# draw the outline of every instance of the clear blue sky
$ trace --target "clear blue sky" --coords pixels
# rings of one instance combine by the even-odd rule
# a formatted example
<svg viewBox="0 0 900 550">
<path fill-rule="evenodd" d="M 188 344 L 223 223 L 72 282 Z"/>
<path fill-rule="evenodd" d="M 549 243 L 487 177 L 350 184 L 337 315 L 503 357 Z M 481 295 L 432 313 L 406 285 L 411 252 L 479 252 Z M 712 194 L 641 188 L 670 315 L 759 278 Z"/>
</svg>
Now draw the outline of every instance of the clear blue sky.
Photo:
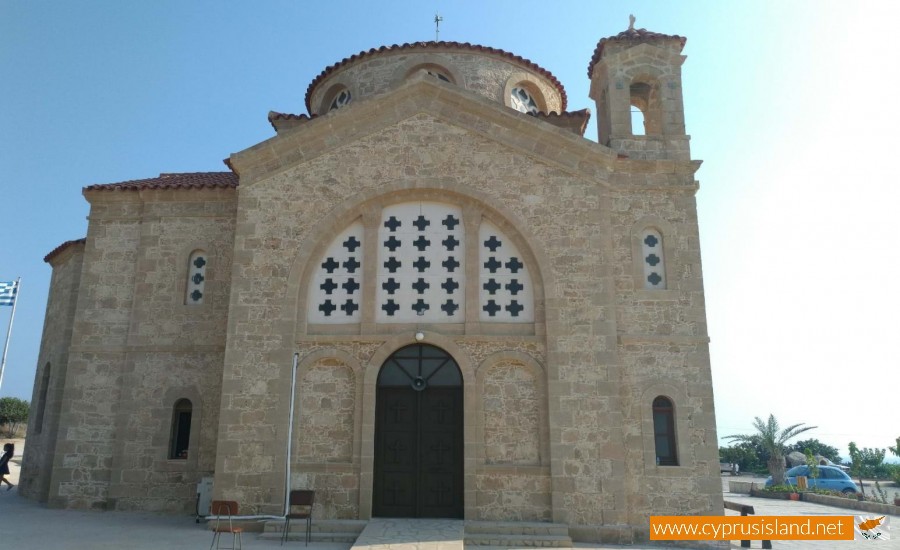
<svg viewBox="0 0 900 550">
<path fill-rule="evenodd" d="M 785 424 L 801 422 L 819 426 L 811 435 L 844 450 L 848 441 L 885 448 L 900 433 L 895 401 L 900 384 L 896 341 L 900 262 L 890 244 L 898 205 L 897 158 L 900 103 L 896 100 L 900 49 L 895 39 L 900 10 L 896 2 L 758 1 L 749 2 L 697 1 L 399 1 L 395 2 L 195 1 L 158 0 L 153 2 L 0 0 L 0 190 L 3 194 L 1 280 L 24 278 L 1 395 L 31 399 L 50 274 L 42 258 L 61 242 L 85 236 L 88 207 L 80 192 L 85 185 L 151 177 L 163 172 L 225 170 L 221 159 L 274 135 L 265 117 L 269 110 L 302 114 L 307 85 L 321 70 L 347 56 L 381 45 L 434 39 L 434 13 L 442 14 L 441 39 L 477 43 L 522 55 L 554 73 L 567 89 L 570 109 L 592 108 L 585 69 L 599 39 L 625 30 L 631 12 L 641 28 L 688 37 L 684 75 L 686 120 L 694 158 L 702 159 L 698 200 L 719 435 L 748 432 L 753 417 L 775 413 Z M 1 308 L 0 329 L 5 333 L 10 308 Z M 594 124 L 586 135 L 596 140 Z"/>
</svg>

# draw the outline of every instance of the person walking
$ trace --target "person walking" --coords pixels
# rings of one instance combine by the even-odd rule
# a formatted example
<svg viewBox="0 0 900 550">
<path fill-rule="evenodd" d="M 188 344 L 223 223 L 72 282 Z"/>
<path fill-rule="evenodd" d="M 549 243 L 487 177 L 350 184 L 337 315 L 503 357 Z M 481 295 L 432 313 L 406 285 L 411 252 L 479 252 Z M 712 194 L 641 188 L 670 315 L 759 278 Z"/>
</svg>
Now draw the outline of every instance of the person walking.
<svg viewBox="0 0 900 550">
<path fill-rule="evenodd" d="M 3 448 L 3 453 L 0 457 L 0 487 L 4 482 L 8 485 L 7 492 L 15 486 L 5 477 L 11 473 L 8 464 L 14 454 L 14 443 L 6 443 Z"/>
</svg>

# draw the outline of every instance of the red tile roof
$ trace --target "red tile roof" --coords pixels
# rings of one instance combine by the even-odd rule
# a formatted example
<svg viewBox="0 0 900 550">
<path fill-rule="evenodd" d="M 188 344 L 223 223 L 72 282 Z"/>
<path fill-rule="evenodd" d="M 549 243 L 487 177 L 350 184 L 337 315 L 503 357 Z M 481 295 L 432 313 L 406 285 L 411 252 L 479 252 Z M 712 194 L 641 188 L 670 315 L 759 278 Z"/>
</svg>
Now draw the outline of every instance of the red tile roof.
<svg viewBox="0 0 900 550">
<path fill-rule="evenodd" d="M 296 125 L 316 118 L 318 115 L 314 114 L 310 116 L 303 114 L 297 115 L 293 114 L 270 111 L 268 115 L 268 120 L 277 133 L 280 129 L 292 127 Z"/>
<path fill-rule="evenodd" d="M 541 112 L 535 115 L 528 113 L 530 115 L 543 120 L 560 127 L 568 128 L 579 135 L 583 136 L 592 114 L 588 108 L 577 111 L 558 113 L 553 112 L 548 114 Z"/>
<path fill-rule="evenodd" d="M 676 35 L 669 35 L 648 31 L 645 29 L 635 29 L 631 28 L 616 35 L 611 37 L 603 38 L 599 41 L 589 64 L 587 73 L 589 78 L 592 78 L 592 73 L 594 65 L 600 60 L 604 47 L 607 42 L 622 42 L 649 43 L 666 40 L 676 40 L 680 41 L 680 51 L 685 45 L 687 38 Z"/>
<path fill-rule="evenodd" d="M 96 184 L 85 187 L 83 191 L 125 191 L 155 189 L 192 189 L 215 188 L 236 188 L 238 184 L 238 176 L 231 172 L 197 172 L 195 173 L 161 173 L 159 177 L 153 178 L 134 180 L 108 184 Z"/>
<path fill-rule="evenodd" d="M 66 249 L 73 245 L 84 244 L 86 241 L 85 237 L 80 239 L 70 240 L 65 242 L 58 246 L 49 253 L 44 257 L 44 261 L 48 263 L 55 257 L 60 254 Z"/>
<path fill-rule="evenodd" d="M 383 46 L 358 53 L 328 67 L 313 80 L 307 90 L 305 101 L 308 112 L 312 113 L 310 100 L 313 89 L 325 78 L 338 69 L 360 60 L 380 53 L 413 50 L 425 50 L 454 49 L 491 54 L 503 57 L 508 61 L 515 63 L 544 76 L 556 87 L 561 96 L 563 111 L 567 105 L 567 95 L 562 85 L 553 74 L 527 59 L 510 53 L 503 50 L 467 43 L 439 41 L 428 41 L 424 42 L 406 43 L 399 45 Z"/>
</svg>

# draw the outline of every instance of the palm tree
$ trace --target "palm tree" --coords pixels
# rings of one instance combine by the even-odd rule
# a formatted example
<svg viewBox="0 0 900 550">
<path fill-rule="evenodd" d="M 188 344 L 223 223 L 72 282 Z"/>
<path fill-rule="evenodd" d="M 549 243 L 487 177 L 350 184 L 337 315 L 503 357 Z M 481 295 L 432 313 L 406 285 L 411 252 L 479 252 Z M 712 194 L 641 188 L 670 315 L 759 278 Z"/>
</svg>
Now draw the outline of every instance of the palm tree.
<svg viewBox="0 0 900 550">
<path fill-rule="evenodd" d="M 816 428 L 816 426 L 805 426 L 801 423 L 789 426 L 781 430 L 777 420 L 771 413 L 767 422 L 763 422 L 759 417 L 755 417 L 753 424 L 758 433 L 727 436 L 724 438 L 740 442 L 757 442 L 770 453 L 767 465 L 772 477 L 774 486 L 784 484 L 785 461 L 784 454 L 786 444 L 789 440 L 802 433 Z"/>
</svg>

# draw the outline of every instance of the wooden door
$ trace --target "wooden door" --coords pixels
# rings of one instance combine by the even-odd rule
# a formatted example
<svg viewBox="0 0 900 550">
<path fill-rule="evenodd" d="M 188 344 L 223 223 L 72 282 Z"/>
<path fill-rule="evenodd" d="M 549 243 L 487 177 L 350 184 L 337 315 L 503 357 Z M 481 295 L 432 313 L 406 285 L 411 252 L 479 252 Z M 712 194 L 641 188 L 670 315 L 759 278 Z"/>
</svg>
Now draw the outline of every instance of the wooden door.
<svg viewBox="0 0 900 550">
<path fill-rule="evenodd" d="M 373 515 L 381 517 L 432 517 L 463 518 L 463 398 L 458 368 L 451 359 L 442 363 L 435 358 L 437 348 L 429 346 L 411 346 L 404 349 L 406 356 L 393 366 L 390 358 L 383 368 L 395 368 L 396 372 L 381 376 L 376 394 L 375 460 L 374 468 Z M 446 368 L 455 371 L 437 375 L 436 370 Z M 416 351 L 409 348 L 432 348 L 416 355 Z"/>
</svg>

